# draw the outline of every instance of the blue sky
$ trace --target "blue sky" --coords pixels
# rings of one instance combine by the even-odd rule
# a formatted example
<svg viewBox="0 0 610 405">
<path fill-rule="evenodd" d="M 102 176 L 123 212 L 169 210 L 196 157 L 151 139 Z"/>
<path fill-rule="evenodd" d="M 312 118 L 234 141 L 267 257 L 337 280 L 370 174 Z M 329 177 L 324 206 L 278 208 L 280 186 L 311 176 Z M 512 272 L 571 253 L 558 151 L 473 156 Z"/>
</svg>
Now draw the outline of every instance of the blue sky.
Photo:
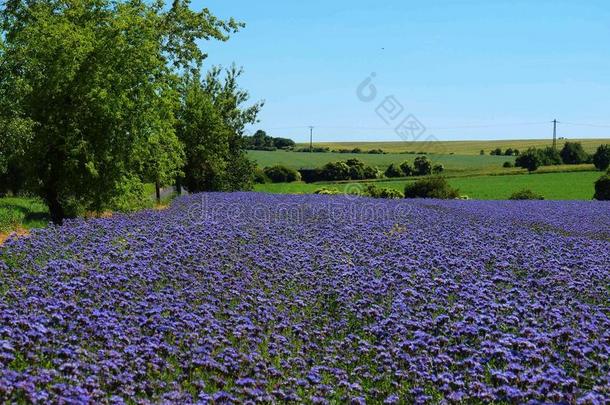
<svg viewBox="0 0 610 405">
<path fill-rule="evenodd" d="M 432 135 L 441 140 L 476 139 L 539 138 L 551 136 L 551 119 L 559 119 L 559 137 L 610 137 L 610 3 L 606 1 L 493 1 L 400 1 L 320 0 L 300 1 L 195 1 L 193 8 L 207 7 L 220 18 L 234 17 L 248 26 L 225 43 L 204 42 L 200 45 L 210 54 L 206 63 L 228 65 L 234 62 L 246 70 L 240 84 L 250 91 L 253 99 L 264 99 L 266 104 L 254 129 L 261 128 L 275 136 L 288 136 L 299 141 L 308 140 L 308 125 L 316 126 L 314 134 L 317 141 L 359 141 L 401 140 L 394 132 L 397 121 L 385 122 L 375 111 L 385 97 L 393 96 L 405 109 L 397 119 L 412 113 L 427 129 L 426 136 Z M 357 87 L 373 72 L 377 74 L 372 83 L 378 96 L 371 102 L 363 102 L 357 96 Z"/>
</svg>

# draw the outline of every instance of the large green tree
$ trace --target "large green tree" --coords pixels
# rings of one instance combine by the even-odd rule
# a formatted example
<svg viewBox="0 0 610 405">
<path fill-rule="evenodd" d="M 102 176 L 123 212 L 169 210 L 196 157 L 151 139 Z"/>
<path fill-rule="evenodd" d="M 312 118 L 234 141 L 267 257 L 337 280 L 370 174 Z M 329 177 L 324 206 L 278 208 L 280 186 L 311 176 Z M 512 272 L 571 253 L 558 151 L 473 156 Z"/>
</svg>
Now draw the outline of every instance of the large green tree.
<svg viewBox="0 0 610 405">
<path fill-rule="evenodd" d="M 27 175 L 29 187 L 47 202 L 53 222 L 57 223 L 84 210 L 100 210 L 114 207 L 129 208 L 125 195 L 142 200 L 143 183 L 149 181 L 164 183 L 178 174 L 183 164 L 184 152 L 176 133 L 175 111 L 179 108 L 178 75 L 199 69 L 205 56 L 195 42 L 200 39 L 225 40 L 242 25 L 233 20 L 225 21 L 217 19 L 207 9 L 200 12 L 191 11 L 188 0 L 176 0 L 169 7 L 161 1 L 123 0 L 9 0 L 0 4 L 0 171 L 17 158 Z"/>
<path fill-rule="evenodd" d="M 185 185 L 190 192 L 207 191 L 229 191 L 249 189 L 252 185 L 255 166 L 247 157 L 245 152 L 246 140 L 244 136 L 245 126 L 255 123 L 263 102 L 257 102 L 248 106 L 249 94 L 238 86 L 238 79 L 243 70 L 233 66 L 224 70 L 219 67 L 212 68 L 202 80 L 196 72 L 185 77 L 182 95 L 182 101 L 177 132 L 186 149 L 186 163 L 183 170 Z"/>
</svg>

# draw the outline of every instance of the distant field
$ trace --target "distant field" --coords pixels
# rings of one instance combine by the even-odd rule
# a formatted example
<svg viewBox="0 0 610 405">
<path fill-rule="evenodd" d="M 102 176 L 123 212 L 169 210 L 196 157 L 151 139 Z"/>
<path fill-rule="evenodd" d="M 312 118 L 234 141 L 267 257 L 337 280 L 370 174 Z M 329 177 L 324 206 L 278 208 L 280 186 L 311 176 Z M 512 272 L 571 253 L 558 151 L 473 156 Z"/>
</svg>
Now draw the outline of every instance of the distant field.
<svg viewBox="0 0 610 405">
<path fill-rule="evenodd" d="M 448 178 L 451 185 L 460 189 L 460 194 L 468 196 L 472 199 L 491 200 L 500 200 L 509 198 L 513 192 L 526 188 L 543 195 L 546 199 L 555 200 L 591 200 L 594 193 L 594 182 L 601 176 L 601 172 L 591 171 L 582 172 L 548 173 L 463 177 Z M 366 183 L 318 184 L 293 183 L 283 184 L 271 184 L 257 185 L 254 190 L 262 192 L 288 194 L 301 194 L 312 193 L 321 188 L 335 189 L 343 192 L 357 190 Z M 376 186 L 392 188 L 403 191 L 406 183 L 413 180 L 401 180 L 397 181 L 383 181 L 375 182 Z"/>
<path fill-rule="evenodd" d="M 524 150 L 530 147 L 539 147 L 550 146 L 552 142 L 548 139 L 540 139 L 538 140 L 500 140 L 478 141 L 442 141 L 430 143 L 418 142 L 406 142 L 402 141 L 390 142 L 329 142 L 315 143 L 314 146 L 327 147 L 331 149 L 353 149 L 357 147 L 363 150 L 381 149 L 387 152 L 391 152 L 398 153 L 408 151 L 423 152 L 427 153 L 434 152 L 442 154 L 478 155 L 482 149 L 487 155 L 492 150 L 499 147 L 503 150 L 510 148 Z M 561 148 L 566 141 L 571 141 L 581 142 L 585 150 L 591 153 L 595 151 L 600 144 L 610 144 L 610 138 L 605 139 L 578 139 L 558 140 L 558 147 Z M 308 147 L 310 144 L 299 144 L 298 147 Z"/>
<path fill-rule="evenodd" d="M 409 154 L 353 154 L 331 153 L 309 153 L 278 151 L 271 152 L 265 151 L 248 151 L 248 156 L 257 162 L 258 166 L 263 167 L 279 164 L 296 169 L 320 167 L 327 163 L 354 158 L 358 159 L 369 165 L 376 166 L 384 171 L 392 163 L 401 163 L 407 161 L 413 162 L 417 155 Z M 490 172 L 503 172 L 502 164 L 507 161 L 514 162 L 515 158 L 510 156 L 448 155 L 427 155 L 436 164 L 443 164 L 448 173 L 467 173 Z"/>
</svg>

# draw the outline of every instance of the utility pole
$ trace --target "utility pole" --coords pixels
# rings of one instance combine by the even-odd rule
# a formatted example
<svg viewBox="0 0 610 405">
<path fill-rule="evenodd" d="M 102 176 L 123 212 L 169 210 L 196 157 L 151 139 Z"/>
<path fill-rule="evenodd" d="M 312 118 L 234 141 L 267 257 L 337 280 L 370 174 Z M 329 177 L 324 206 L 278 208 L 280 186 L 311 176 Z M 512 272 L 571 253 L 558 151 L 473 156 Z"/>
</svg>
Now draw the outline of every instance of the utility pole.
<svg viewBox="0 0 610 405">
<path fill-rule="evenodd" d="M 314 126 L 309 126 L 310 132 L 310 153 L 313 152 L 313 132 Z"/>
<path fill-rule="evenodd" d="M 557 121 L 555 118 L 553 121 L 553 149 L 556 149 L 557 143 Z"/>
</svg>

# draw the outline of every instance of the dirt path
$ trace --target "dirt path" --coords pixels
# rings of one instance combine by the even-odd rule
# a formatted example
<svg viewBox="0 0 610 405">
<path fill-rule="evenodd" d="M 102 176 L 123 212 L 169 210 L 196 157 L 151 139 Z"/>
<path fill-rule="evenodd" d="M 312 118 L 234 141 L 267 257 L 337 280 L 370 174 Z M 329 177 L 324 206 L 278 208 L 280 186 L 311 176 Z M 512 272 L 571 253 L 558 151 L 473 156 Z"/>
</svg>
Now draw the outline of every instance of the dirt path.
<svg viewBox="0 0 610 405">
<path fill-rule="evenodd" d="M 0 233 L 0 246 L 2 246 L 6 240 L 8 240 L 11 236 L 15 235 L 18 237 L 26 236 L 29 235 L 29 231 L 27 229 L 23 228 L 17 228 L 19 229 L 9 232 Z"/>
</svg>

